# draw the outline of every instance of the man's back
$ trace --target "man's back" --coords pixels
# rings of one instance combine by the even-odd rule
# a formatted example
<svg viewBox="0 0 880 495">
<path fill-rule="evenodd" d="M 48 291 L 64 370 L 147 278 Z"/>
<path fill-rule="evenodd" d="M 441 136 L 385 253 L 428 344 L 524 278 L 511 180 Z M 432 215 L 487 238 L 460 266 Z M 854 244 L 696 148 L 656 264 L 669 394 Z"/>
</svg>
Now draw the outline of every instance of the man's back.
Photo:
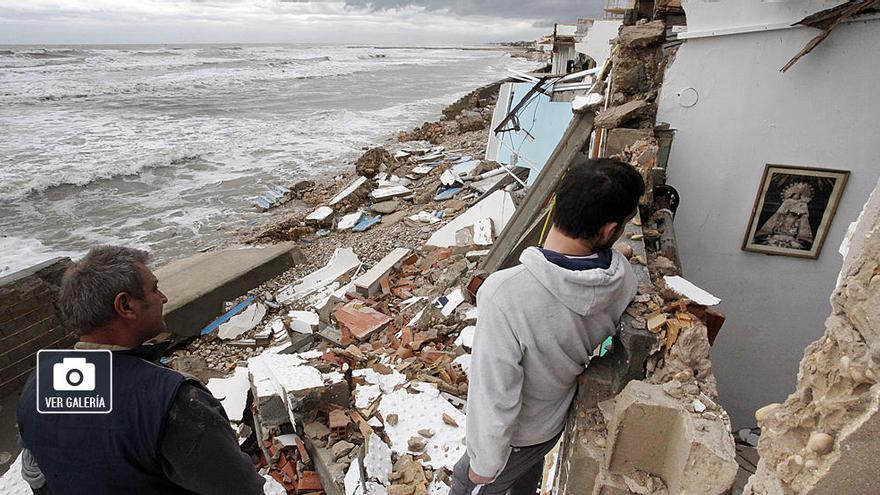
<svg viewBox="0 0 880 495">
<path fill-rule="evenodd" d="M 113 410 L 107 414 L 40 414 L 37 410 L 36 386 L 33 374 L 24 388 L 18 410 L 19 427 L 24 446 L 31 452 L 53 492 L 94 494 L 131 492 L 131 487 L 138 487 L 141 493 L 192 493 L 173 484 L 163 473 L 160 452 L 160 444 L 168 411 L 180 387 L 187 379 L 179 373 L 156 365 L 129 352 L 114 352 L 113 367 Z M 45 374 L 52 370 L 40 370 Z"/>
<path fill-rule="evenodd" d="M 614 332 L 619 318 L 636 291 L 636 280 L 628 261 L 614 250 L 604 250 L 605 264 L 597 257 L 594 266 L 581 270 L 568 269 L 549 261 L 539 248 L 529 248 L 521 257 L 522 264 L 496 273 L 489 277 L 479 291 L 478 301 L 479 315 L 475 337 L 469 396 L 469 412 L 480 412 L 468 415 L 469 449 L 479 449 L 487 445 L 487 452 L 475 452 L 471 459 L 498 458 L 498 449 L 507 449 L 506 445 L 495 438 L 495 423 L 512 424 L 509 444 L 515 446 L 537 445 L 551 439 L 563 428 L 568 408 L 576 389 L 576 380 L 588 362 L 592 351 Z M 509 394 L 510 388 L 521 388 L 521 394 Z M 498 466 L 486 466 L 484 470 L 490 472 Z"/>
</svg>

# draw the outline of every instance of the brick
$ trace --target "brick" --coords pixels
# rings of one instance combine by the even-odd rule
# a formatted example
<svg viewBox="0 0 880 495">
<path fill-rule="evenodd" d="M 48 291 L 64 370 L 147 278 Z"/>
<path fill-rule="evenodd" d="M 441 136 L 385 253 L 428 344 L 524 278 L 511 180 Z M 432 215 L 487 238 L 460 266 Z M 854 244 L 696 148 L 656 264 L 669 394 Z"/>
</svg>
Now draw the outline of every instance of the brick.
<svg viewBox="0 0 880 495">
<path fill-rule="evenodd" d="M 335 315 L 337 322 L 355 338 L 362 340 L 367 339 L 371 335 L 385 326 L 391 321 L 390 317 L 371 308 L 358 301 L 351 301 L 336 310 Z"/>
<path fill-rule="evenodd" d="M 19 376 L 24 373 L 28 372 L 34 368 L 36 364 L 36 354 L 31 354 L 23 359 L 10 365 L 0 370 L 0 382 Z"/>
<path fill-rule="evenodd" d="M 40 308 L 46 303 L 36 298 L 29 298 L 20 301 L 8 308 L 9 313 L 14 317 L 22 316 Z"/>
<path fill-rule="evenodd" d="M 0 352 L 8 350 L 49 332 L 58 327 L 62 326 L 56 315 L 51 315 L 31 325 L 24 327 L 17 327 L 17 331 L 0 337 Z"/>
<path fill-rule="evenodd" d="M 37 337 L 27 341 L 20 345 L 12 349 L 7 352 L 11 360 L 16 361 L 22 359 L 29 354 L 35 353 L 39 350 L 45 348 L 50 344 L 54 343 L 68 335 L 67 330 L 63 327 L 58 326 Z"/>
<path fill-rule="evenodd" d="M 16 377 L 10 379 L 0 384 L 0 397 L 4 397 L 11 394 L 20 392 L 27 379 L 30 374 L 30 370 Z"/>
</svg>

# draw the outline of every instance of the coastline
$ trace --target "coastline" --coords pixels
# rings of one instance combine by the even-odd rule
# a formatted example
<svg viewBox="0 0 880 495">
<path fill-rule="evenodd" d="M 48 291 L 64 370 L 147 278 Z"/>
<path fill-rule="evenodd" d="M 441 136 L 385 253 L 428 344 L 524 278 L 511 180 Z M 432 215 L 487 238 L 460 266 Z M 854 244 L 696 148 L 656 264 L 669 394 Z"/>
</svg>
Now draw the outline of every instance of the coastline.
<svg viewBox="0 0 880 495">
<path fill-rule="evenodd" d="M 445 107 L 438 118 L 408 131 L 401 131 L 365 150 L 359 159 L 349 164 L 347 172 L 318 181 L 302 181 L 301 189 L 287 202 L 262 214 L 267 216 L 261 224 L 249 230 L 238 232 L 217 249 L 245 245 L 257 246 L 285 242 L 295 242 L 306 260 L 229 302 L 230 308 L 250 297 L 265 301 L 282 288 L 326 265 L 338 248 L 351 248 L 365 266 L 374 265 L 396 248 L 407 248 L 414 252 L 420 251 L 431 235 L 472 206 L 476 198 L 435 201 L 435 192 L 441 185 L 439 177 L 450 165 L 443 164 L 409 186 L 414 192 L 412 199 L 399 199 L 400 209 L 392 213 L 381 215 L 381 222 L 363 232 L 325 228 L 326 235 L 316 235 L 321 228 L 305 221 L 306 216 L 331 198 L 358 176 L 358 162 L 374 153 L 376 149 L 386 149 L 392 156 L 396 150 L 411 146 L 443 146 L 446 152 L 473 156 L 487 171 L 495 162 L 484 162 L 487 134 L 497 96 L 497 89 L 505 80 L 501 80 L 476 88 L 458 100 Z M 230 373 L 238 362 L 260 354 L 264 348 L 233 346 L 219 339 L 194 338 L 173 354 L 181 370 L 205 380 Z M 370 207 L 367 194 L 361 194 L 335 214 L 337 218 L 344 213 Z M 441 221 L 433 224 L 416 222 L 407 217 L 423 212 L 443 212 Z M 389 173 L 405 174 L 415 163 L 405 158 Z M 422 288 L 433 297 L 439 297 L 445 286 Z M 481 119 L 460 124 L 474 112 L 480 113 Z M 532 51 L 508 48 L 527 57 Z M 464 191 L 457 196 L 469 197 Z M 297 184 L 291 190 L 297 191 Z"/>
</svg>

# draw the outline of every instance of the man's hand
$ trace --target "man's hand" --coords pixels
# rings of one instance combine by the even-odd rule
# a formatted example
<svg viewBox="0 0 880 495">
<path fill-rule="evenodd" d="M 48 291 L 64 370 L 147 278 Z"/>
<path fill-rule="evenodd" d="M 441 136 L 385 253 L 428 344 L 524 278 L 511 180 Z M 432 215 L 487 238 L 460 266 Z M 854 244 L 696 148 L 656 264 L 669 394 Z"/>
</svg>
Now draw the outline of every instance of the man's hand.
<svg viewBox="0 0 880 495">
<path fill-rule="evenodd" d="M 486 477 L 480 476 L 471 469 L 469 469 L 469 477 L 472 482 L 478 485 L 483 485 L 491 482 L 495 479 L 491 477 Z"/>
</svg>

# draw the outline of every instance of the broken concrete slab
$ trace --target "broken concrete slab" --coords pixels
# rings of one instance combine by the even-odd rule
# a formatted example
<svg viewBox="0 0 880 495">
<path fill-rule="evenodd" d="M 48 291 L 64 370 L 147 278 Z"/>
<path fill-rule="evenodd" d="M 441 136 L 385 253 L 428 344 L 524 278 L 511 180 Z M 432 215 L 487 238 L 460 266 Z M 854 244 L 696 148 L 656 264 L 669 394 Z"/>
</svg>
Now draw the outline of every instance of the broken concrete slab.
<svg viewBox="0 0 880 495">
<path fill-rule="evenodd" d="M 349 407 L 349 388 L 341 374 L 323 374 L 314 367 L 307 365 L 303 355 L 264 353 L 248 360 L 248 372 L 261 424 L 265 427 L 277 426 L 289 422 L 293 424 L 300 422 L 322 402 L 335 404 L 345 407 Z"/>
<path fill-rule="evenodd" d="M 217 335 L 220 339 L 227 340 L 234 339 L 251 330 L 261 323 L 266 314 L 267 310 L 263 304 L 257 303 L 253 303 L 241 312 L 219 326 Z"/>
<path fill-rule="evenodd" d="M 500 232 L 513 215 L 516 208 L 510 193 L 503 191 L 496 191 L 451 221 L 433 234 L 428 240 L 426 244 L 431 246 L 446 247 L 455 246 L 455 236 L 456 232 L 468 226 L 472 226 L 485 218 L 490 218 L 496 231 Z"/>
<path fill-rule="evenodd" d="M 330 200 L 328 204 L 332 207 L 339 203 L 352 194 L 367 183 L 367 177 L 359 176 L 351 183 L 347 186 Z"/>
<path fill-rule="evenodd" d="M 375 332 L 383 328 L 391 321 L 391 317 L 375 310 L 358 300 L 354 300 L 338 308 L 335 313 L 335 317 L 340 326 L 340 331 L 343 332 L 342 340 L 343 344 L 352 339 L 365 340 Z"/>
<path fill-rule="evenodd" d="M 636 99 L 626 103 L 606 109 L 600 111 L 595 118 L 594 125 L 598 128 L 604 128 L 609 129 L 619 127 L 623 124 L 636 117 L 650 105 L 645 101 L 640 99 Z"/>
<path fill-rule="evenodd" d="M 394 198 L 406 196 L 412 194 L 412 190 L 411 190 L 405 186 L 397 185 L 374 189 L 369 196 L 376 202 L 380 202 Z"/>
<path fill-rule="evenodd" d="M 303 334 L 311 334 L 318 330 L 320 323 L 319 315 L 312 311 L 300 311 L 294 310 L 287 313 L 287 320 L 288 326 L 292 331 Z"/>
<path fill-rule="evenodd" d="M 606 139 L 606 156 L 613 156 L 622 153 L 628 147 L 640 140 L 648 139 L 653 136 L 653 131 L 649 129 L 614 128 L 608 131 Z"/>
<path fill-rule="evenodd" d="M 337 248 L 328 264 L 322 268 L 285 287 L 277 292 L 275 298 L 277 302 L 284 304 L 300 299 L 316 292 L 359 267 L 361 263 L 354 251 L 349 248 Z"/>
<path fill-rule="evenodd" d="M 359 210 L 352 213 L 342 216 L 337 223 L 336 229 L 341 231 L 350 229 L 354 227 L 360 221 L 364 214 L 363 210 Z"/>
<path fill-rule="evenodd" d="M 195 336 L 215 316 L 221 314 L 225 303 L 236 298 L 264 282 L 306 260 L 295 243 L 281 243 L 270 247 L 235 248 L 214 252 L 201 253 L 191 257 L 175 261 L 161 267 L 155 271 L 168 301 L 163 310 L 169 332 L 183 336 Z"/>
<path fill-rule="evenodd" d="M 243 414 L 245 407 L 248 390 L 250 386 L 247 367 L 237 366 L 234 370 L 233 375 L 227 378 L 213 378 L 208 380 L 207 387 L 214 397 L 220 401 L 230 421 L 238 422 L 242 421 Z"/>
<path fill-rule="evenodd" d="M 326 223 L 328 219 L 332 216 L 334 212 L 332 208 L 328 206 L 321 206 L 305 217 L 305 221 L 309 223 L 322 224 Z"/>
<path fill-rule="evenodd" d="M 380 290 L 379 284 L 382 277 L 386 276 L 393 270 L 400 265 L 404 258 L 410 254 L 411 250 L 406 248 L 396 248 L 361 276 L 354 280 L 354 284 L 357 291 L 367 297 L 371 297 Z"/>
<path fill-rule="evenodd" d="M 611 473 L 633 477 L 646 473 L 660 477 L 666 484 L 670 493 L 714 495 L 722 495 L 728 493 L 738 470 L 733 442 L 729 430 L 723 422 L 708 420 L 685 409 L 682 402 L 667 395 L 662 386 L 641 381 L 631 381 L 615 399 L 613 413 L 608 423 L 608 452 L 605 466 Z"/>
<path fill-rule="evenodd" d="M 425 451 L 431 459 L 424 460 L 423 464 L 436 470 L 444 467 L 451 471 L 455 464 L 466 450 L 464 443 L 465 430 L 464 426 L 453 426 L 443 421 L 444 414 L 453 419 L 457 425 L 465 425 L 465 415 L 443 398 L 435 386 L 419 382 L 412 382 L 410 388 L 414 393 L 405 389 L 399 389 L 382 396 L 378 411 L 385 418 L 392 414 L 398 414 L 398 421 L 394 426 L 386 422 L 385 431 L 391 443 L 390 448 L 401 457 L 409 452 L 408 442 L 411 437 L 418 436 L 418 430 L 429 429 L 434 432 L 434 436 L 427 440 Z"/>
</svg>

